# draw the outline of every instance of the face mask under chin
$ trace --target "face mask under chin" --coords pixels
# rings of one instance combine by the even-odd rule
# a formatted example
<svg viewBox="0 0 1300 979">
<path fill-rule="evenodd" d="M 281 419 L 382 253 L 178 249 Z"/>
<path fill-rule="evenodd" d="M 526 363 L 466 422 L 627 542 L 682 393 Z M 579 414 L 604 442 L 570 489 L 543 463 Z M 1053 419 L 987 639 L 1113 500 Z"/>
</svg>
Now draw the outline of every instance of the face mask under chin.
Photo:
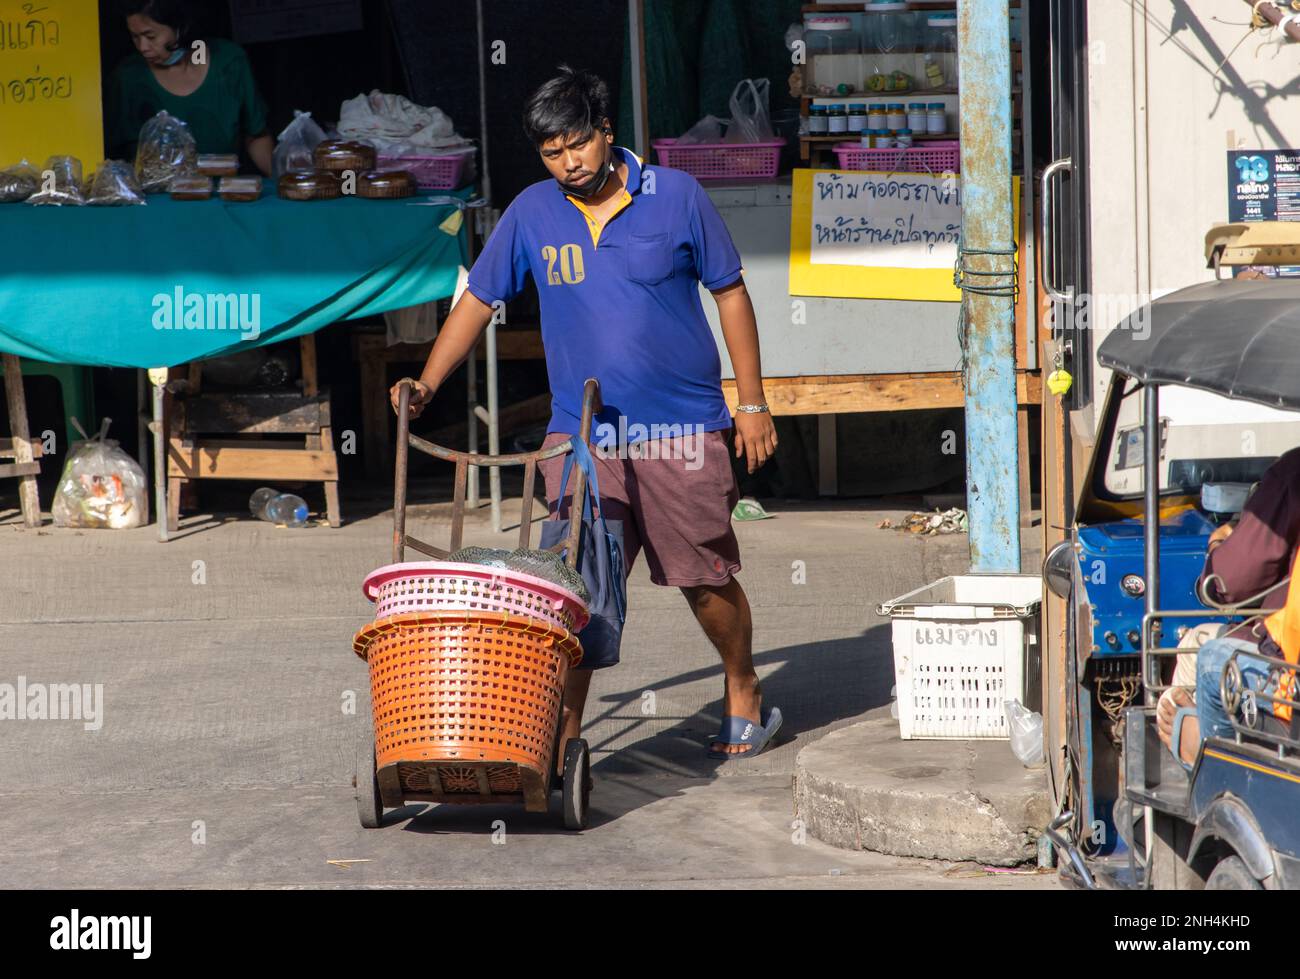
<svg viewBox="0 0 1300 979">
<path fill-rule="evenodd" d="M 561 182 L 561 186 L 566 192 L 585 200 L 598 195 L 604 188 L 613 170 L 613 162 L 608 155 L 605 161 L 597 170 L 588 181 L 580 185 L 574 185 Z"/>
</svg>

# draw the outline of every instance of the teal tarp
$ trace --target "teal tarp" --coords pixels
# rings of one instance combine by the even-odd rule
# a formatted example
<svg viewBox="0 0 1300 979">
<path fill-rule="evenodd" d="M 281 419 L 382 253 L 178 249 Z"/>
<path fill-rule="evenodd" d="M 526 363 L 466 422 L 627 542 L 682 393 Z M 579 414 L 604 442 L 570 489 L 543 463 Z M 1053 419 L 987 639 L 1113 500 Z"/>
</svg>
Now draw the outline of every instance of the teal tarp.
<svg viewBox="0 0 1300 979">
<path fill-rule="evenodd" d="M 146 207 L 34 207 L 23 204 L 0 205 L 0 351 L 57 363 L 144 368 L 170 366 L 305 335 L 339 320 L 359 318 L 447 297 L 454 292 L 458 266 L 466 262 L 466 229 L 451 235 L 438 226 L 456 210 L 455 205 L 430 203 L 423 197 L 391 201 L 346 198 L 333 201 L 294 202 L 278 199 L 269 180 L 259 202 L 177 202 L 163 195 L 151 196 Z"/>
</svg>

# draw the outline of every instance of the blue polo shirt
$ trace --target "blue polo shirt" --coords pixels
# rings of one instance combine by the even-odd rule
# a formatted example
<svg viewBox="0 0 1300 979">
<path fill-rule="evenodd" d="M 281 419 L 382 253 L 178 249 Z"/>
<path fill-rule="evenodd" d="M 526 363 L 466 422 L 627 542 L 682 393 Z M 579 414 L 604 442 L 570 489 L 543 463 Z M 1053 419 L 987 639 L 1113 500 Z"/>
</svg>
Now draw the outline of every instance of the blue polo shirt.
<svg viewBox="0 0 1300 979">
<path fill-rule="evenodd" d="M 539 293 L 542 335 L 552 395 L 551 432 L 577 434 L 585 378 L 598 378 L 605 407 L 596 421 L 625 431 L 629 444 L 672 432 L 672 426 L 701 426 L 705 432 L 729 428 L 731 421 L 721 388 L 719 351 L 703 311 L 698 284 L 712 290 L 734 283 L 741 275 L 741 260 L 720 215 L 695 178 L 683 172 L 660 166 L 644 166 L 632 151 L 614 146 L 614 152 L 628 166 L 627 183 L 619 210 L 600 228 L 580 200 L 565 192 L 550 178 L 526 188 L 507 208 L 469 274 L 467 289 L 486 305 L 515 298 L 531 274 Z"/>
</svg>

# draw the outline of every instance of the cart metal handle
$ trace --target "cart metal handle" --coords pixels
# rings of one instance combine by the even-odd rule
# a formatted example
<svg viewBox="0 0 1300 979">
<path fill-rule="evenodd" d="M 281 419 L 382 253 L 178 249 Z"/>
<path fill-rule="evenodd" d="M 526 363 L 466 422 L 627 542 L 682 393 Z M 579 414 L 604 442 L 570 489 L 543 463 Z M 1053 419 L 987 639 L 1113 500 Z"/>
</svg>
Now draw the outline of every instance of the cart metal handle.
<svg viewBox="0 0 1300 979">
<path fill-rule="evenodd" d="M 407 546 L 437 560 L 443 560 L 462 547 L 465 501 L 469 466 L 501 467 L 511 465 L 525 466 L 520 528 L 519 548 L 528 548 L 530 537 L 536 469 L 539 462 L 572 451 L 572 438 L 549 448 L 532 452 L 501 455 L 486 455 L 452 450 L 411 434 L 409 428 L 410 396 L 416 382 L 409 377 L 398 381 L 399 393 L 394 488 L 393 563 L 402 563 Z M 433 456 L 455 464 L 452 522 L 449 549 L 443 550 L 406 534 L 406 513 L 409 466 L 409 450 L 411 446 Z M 589 447 L 593 417 L 603 408 L 598 380 L 590 378 L 585 381 L 580 423 L 581 436 Z M 564 542 L 551 549 L 567 553 L 566 562 L 572 569 L 576 567 L 582 523 L 582 506 L 573 506 L 570 513 L 569 530 Z M 586 473 L 579 467 L 575 473 L 573 499 L 582 501 L 587 490 Z"/>
</svg>

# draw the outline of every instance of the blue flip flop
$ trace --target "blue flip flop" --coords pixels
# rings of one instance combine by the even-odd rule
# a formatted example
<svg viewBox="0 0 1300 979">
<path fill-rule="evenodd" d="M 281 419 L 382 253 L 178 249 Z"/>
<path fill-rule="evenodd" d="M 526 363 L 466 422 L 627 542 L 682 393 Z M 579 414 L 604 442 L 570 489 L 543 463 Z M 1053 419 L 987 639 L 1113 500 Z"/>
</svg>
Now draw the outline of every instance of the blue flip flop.
<svg viewBox="0 0 1300 979">
<path fill-rule="evenodd" d="M 1193 765 L 1183 761 L 1180 752 L 1182 729 L 1182 724 L 1187 716 L 1196 716 L 1197 708 L 1193 705 L 1178 708 L 1172 722 L 1171 742 L 1169 749 L 1178 764 L 1189 772 L 1193 769 Z"/>
<path fill-rule="evenodd" d="M 708 750 L 708 757 L 724 760 L 732 760 L 749 757 L 759 754 L 771 741 L 780 728 L 783 719 L 779 708 L 769 707 L 761 711 L 762 724 L 757 724 L 745 718 L 731 715 L 725 715 L 720 733 L 711 740 L 728 745 L 753 745 L 746 752 L 730 753 Z"/>
</svg>

